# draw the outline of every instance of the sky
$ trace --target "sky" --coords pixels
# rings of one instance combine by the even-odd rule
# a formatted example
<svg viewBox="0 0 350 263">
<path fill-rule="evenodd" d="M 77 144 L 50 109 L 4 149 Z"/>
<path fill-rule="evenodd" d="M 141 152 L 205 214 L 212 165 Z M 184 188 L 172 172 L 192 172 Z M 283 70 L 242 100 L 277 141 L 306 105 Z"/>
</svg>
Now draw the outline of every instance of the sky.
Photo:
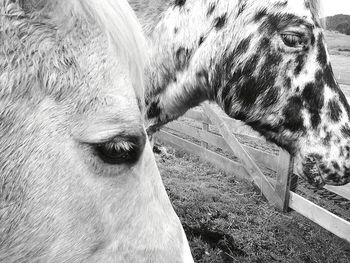
<svg viewBox="0 0 350 263">
<path fill-rule="evenodd" d="M 322 0 L 323 10 L 324 16 L 331 16 L 337 14 L 346 14 L 350 15 L 350 0 Z"/>
</svg>

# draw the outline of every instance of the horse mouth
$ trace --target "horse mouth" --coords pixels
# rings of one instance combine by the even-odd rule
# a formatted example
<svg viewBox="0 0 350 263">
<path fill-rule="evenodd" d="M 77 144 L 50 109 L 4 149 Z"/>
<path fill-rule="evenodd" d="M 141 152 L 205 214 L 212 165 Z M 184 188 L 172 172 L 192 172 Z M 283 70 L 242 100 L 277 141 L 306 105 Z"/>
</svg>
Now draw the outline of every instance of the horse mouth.
<svg viewBox="0 0 350 263">
<path fill-rule="evenodd" d="M 326 185 L 341 186 L 346 184 L 350 182 L 350 174 L 346 175 L 343 177 L 338 173 L 334 171 L 332 172 L 325 172 L 322 168 L 324 167 L 318 158 L 312 157 L 314 156 L 310 156 L 306 158 L 306 160 L 303 165 L 302 177 L 304 177 L 310 184 L 320 188 L 324 187 Z"/>
<path fill-rule="evenodd" d="M 319 188 L 321 188 L 327 184 L 327 183 L 320 170 L 318 163 L 314 161 L 308 160 L 303 166 L 302 178 L 303 176 L 310 184 L 315 186 Z"/>
</svg>

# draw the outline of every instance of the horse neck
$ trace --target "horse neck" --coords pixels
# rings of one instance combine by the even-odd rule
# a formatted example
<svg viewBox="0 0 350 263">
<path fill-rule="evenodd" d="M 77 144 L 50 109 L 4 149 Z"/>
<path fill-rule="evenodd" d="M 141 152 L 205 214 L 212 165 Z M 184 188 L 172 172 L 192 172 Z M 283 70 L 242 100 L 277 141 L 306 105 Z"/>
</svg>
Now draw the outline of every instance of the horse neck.
<svg viewBox="0 0 350 263">
<path fill-rule="evenodd" d="M 217 91 L 211 83 L 218 57 L 224 57 L 221 53 L 225 51 L 225 45 L 235 42 L 234 37 L 230 38 L 225 37 L 224 25 L 229 22 L 233 26 L 239 10 L 238 1 L 204 1 L 200 0 L 176 1 L 170 5 L 167 1 L 157 1 L 158 5 L 149 6 L 142 10 L 144 4 L 129 0 L 144 26 L 147 30 L 150 56 L 149 64 L 146 70 L 146 104 L 148 108 L 147 119 L 152 121 L 150 125 L 160 126 L 180 116 L 189 109 L 208 99 L 215 99 Z M 152 10 L 158 11 L 148 17 Z M 158 17 L 159 20 L 154 21 L 153 17 Z M 228 39 L 230 43 L 223 43 Z M 218 42 L 218 38 L 223 40 Z"/>
</svg>

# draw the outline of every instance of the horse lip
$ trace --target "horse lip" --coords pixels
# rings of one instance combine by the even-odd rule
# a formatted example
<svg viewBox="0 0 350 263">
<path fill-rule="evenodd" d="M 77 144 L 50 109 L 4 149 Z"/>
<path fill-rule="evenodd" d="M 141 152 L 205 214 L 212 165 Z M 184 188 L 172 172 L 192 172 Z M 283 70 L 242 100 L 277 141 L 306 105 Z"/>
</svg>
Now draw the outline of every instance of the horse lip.
<svg viewBox="0 0 350 263">
<path fill-rule="evenodd" d="M 326 184 L 326 185 L 337 186 L 342 186 L 347 184 L 350 183 L 350 178 L 343 178 L 343 180 L 338 181 L 340 182 L 331 181 L 333 180 L 324 179 L 324 180 Z"/>
<path fill-rule="evenodd" d="M 325 180 L 325 184 L 327 185 L 336 186 L 341 186 L 347 184 L 345 183 L 340 183 L 342 182 L 338 183 L 337 183 L 333 181 Z"/>
<path fill-rule="evenodd" d="M 304 163 L 303 168 L 302 177 L 305 179 L 309 182 L 309 184 L 316 186 L 317 188 L 321 188 L 328 183 L 327 182 L 326 177 L 322 176 L 322 172 L 320 171 L 319 166 L 317 161 L 313 160 L 312 162 Z"/>
</svg>

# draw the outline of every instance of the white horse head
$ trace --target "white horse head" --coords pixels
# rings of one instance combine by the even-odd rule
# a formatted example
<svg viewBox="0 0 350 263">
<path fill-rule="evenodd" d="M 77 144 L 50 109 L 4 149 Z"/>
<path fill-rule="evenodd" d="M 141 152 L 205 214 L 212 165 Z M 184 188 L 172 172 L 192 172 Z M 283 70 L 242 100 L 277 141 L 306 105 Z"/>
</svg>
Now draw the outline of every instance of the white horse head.
<svg viewBox="0 0 350 263">
<path fill-rule="evenodd" d="M 0 76 L 0 262 L 193 262 L 184 232 L 165 191 L 143 126 L 143 83 L 142 76 L 145 50 L 143 37 L 139 24 L 125 0 L 56 0 L 1 1 L 0 5 L 1 37 L 0 63 L 2 69 Z"/>
</svg>

